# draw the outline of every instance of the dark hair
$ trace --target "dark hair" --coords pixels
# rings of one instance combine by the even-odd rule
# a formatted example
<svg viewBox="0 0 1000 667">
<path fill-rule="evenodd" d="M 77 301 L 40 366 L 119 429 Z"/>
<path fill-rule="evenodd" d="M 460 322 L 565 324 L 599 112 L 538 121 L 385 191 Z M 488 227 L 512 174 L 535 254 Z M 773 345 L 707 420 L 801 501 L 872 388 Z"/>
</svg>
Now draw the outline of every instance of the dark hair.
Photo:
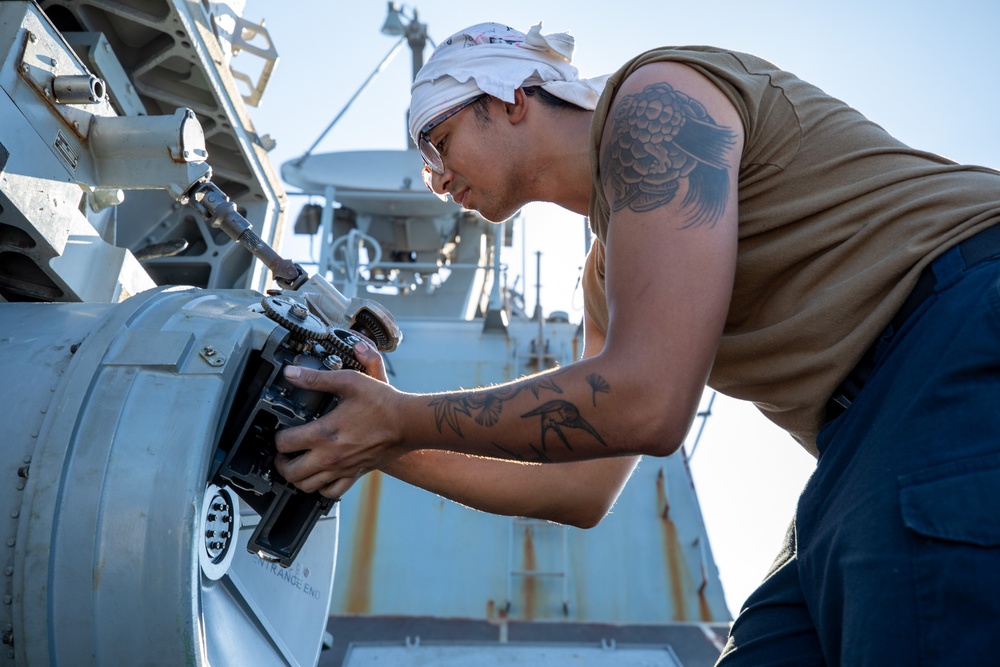
<svg viewBox="0 0 1000 667">
<path fill-rule="evenodd" d="M 562 110 L 586 110 L 581 107 L 558 97 L 538 86 L 523 87 L 524 93 L 529 96 L 537 95 L 543 104 L 552 108 Z M 471 106 L 477 119 L 481 124 L 488 125 L 491 121 L 488 111 L 488 107 L 492 98 L 490 95 L 483 95 L 475 102 Z"/>
<path fill-rule="evenodd" d="M 581 107 L 556 96 L 546 90 L 540 86 L 523 87 L 525 94 L 530 96 L 537 94 L 543 103 L 551 107 L 565 109 L 586 110 Z"/>
</svg>

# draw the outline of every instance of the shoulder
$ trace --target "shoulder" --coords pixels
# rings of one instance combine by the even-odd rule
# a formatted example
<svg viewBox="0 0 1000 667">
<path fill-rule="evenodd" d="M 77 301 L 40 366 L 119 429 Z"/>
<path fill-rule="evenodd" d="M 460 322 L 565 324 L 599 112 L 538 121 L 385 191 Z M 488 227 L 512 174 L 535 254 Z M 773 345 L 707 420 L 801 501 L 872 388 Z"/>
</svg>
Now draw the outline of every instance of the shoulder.
<svg viewBox="0 0 1000 667">
<path fill-rule="evenodd" d="M 641 65 L 620 80 L 611 103 L 610 121 L 624 107 L 644 99 L 660 99 L 676 106 L 683 113 L 690 114 L 694 117 L 709 116 L 717 125 L 725 125 L 742 136 L 742 124 L 739 113 L 726 94 L 717 83 L 690 65 L 674 61 L 656 61 Z M 643 109 L 651 113 L 646 106 L 642 105 Z"/>
</svg>

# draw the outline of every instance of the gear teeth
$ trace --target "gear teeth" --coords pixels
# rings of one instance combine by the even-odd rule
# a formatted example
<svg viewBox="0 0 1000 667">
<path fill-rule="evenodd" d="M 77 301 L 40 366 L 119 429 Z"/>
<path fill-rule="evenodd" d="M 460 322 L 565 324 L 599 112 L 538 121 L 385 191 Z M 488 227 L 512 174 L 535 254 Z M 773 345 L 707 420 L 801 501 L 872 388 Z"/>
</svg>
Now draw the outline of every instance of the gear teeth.
<svg viewBox="0 0 1000 667">
<path fill-rule="evenodd" d="M 389 345 L 389 334 L 386 330 L 382 322 L 368 311 L 362 311 L 357 314 L 355 318 L 354 329 L 367 337 L 374 342 L 378 350 L 385 351 Z"/>
<path fill-rule="evenodd" d="M 323 342 L 331 338 L 331 332 L 326 325 L 302 306 L 292 301 L 275 296 L 263 297 L 262 304 L 265 315 L 289 331 L 293 338 L 302 343 L 313 341 Z M 292 314 L 293 310 L 299 308 L 305 310 L 304 316 L 299 317 Z"/>
<path fill-rule="evenodd" d="M 363 373 L 367 373 L 366 367 L 359 362 L 355 356 L 353 350 L 353 345 L 357 336 L 355 332 L 338 328 L 330 329 L 331 336 L 326 340 L 321 343 L 325 350 L 340 357 L 343 363 L 343 368 L 348 369 L 356 370 Z"/>
</svg>

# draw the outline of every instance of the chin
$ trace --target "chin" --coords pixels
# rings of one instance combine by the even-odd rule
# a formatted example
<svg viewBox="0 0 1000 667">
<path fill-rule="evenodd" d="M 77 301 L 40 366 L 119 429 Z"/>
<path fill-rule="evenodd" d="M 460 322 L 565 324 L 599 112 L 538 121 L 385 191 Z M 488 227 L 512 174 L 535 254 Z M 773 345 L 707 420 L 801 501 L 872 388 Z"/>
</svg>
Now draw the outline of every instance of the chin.
<svg viewBox="0 0 1000 667">
<path fill-rule="evenodd" d="M 514 217 L 520 212 L 520 208 L 497 210 L 492 210 L 486 206 L 476 211 L 481 216 L 489 222 L 497 224 L 502 223 Z M 470 211 L 475 209 L 466 209 Z"/>
</svg>

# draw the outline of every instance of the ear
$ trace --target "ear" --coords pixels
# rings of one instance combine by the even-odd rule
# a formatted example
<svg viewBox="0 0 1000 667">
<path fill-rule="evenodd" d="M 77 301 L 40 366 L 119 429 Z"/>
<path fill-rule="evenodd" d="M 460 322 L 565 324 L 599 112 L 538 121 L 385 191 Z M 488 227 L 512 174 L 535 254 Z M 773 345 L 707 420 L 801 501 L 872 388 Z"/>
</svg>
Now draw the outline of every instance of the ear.
<svg viewBox="0 0 1000 667">
<path fill-rule="evenodd" d="M 514 92 L 515 99 L 513 103 L 504 103 L 504 110 L 508 121 L 512 124 L 517 124 L 521 122 L 527 114 L 528 108 L 528 97 L 524 92 L 523 88 L 517 88 Z"/>
</svg>

